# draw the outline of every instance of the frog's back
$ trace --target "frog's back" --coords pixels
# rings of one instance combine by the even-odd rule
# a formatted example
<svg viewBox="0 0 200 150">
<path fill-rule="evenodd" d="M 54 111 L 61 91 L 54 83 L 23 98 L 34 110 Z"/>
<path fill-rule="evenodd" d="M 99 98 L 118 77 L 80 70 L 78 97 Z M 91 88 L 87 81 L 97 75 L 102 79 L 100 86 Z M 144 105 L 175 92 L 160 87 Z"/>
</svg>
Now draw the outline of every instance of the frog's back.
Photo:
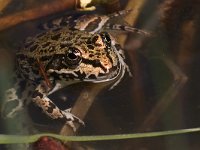
<svg viewBox="0 0 200 150">
<path fill-rule="evenodd" d="M 69 47 L 73 46 L 75 44 L 80 44 L 84 42 L 89 36 L 88 34 L 84 34 L 84 31 L 80 31 L 82 32 L 76 30 L 74 31 L 70 30 L 67 28 L 58 28 L 50 30 L 41 33 L 33 37 L 29 38 L 27 38 L 25 44 L 17 54 L 18 55 L 23 55 L 30 58 L 39 58 L 52 56 L 56 54 L 65 54 Z"/>
</svg>

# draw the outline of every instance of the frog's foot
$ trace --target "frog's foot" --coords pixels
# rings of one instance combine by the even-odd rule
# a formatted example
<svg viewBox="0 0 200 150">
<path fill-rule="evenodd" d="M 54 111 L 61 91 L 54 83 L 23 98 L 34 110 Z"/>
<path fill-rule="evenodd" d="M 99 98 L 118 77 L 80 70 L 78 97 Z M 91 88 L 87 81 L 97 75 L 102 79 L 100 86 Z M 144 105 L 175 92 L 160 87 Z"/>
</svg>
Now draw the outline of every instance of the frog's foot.
<svg viewBox="0 0 200 150">
<path fill-rule="evenodd" d="M 17 113 L 23 109 L 23 103 L 18 97 L 16 94 L 16 90 L 13 88 L 12 88 L 6 91 L 6 100 L 2 106 L 2 110 L 1 111 L 2 117 L 7 118 L 13 118 Z"/>
<path fill-rule="evenodd" d="M 75 133 L 76 130 L 76 126 L 75 128 L 74 122 L 77 123 L 81 124 L 81 125 L 85 126 L 85 123 L 79 118 L 71 113 L 71 108 L 70 108 L 68 109 L 67 109 L 63 111 L 62 112 L 62 113 L 64 116 L 66 120 L 66 124 L 67 124 L 72 128 Z"/>
<path fill-rule="evenodd" d="M 56 106 L 56 105 L 51 99 L 46 96 L 53 91 L 54 92 L 59 88 L 62 86 L 55 86 L 50 92 L 47 86 L 44 86 L 43 82 L 40 84 L 39 84 L 32 96 L 33 99 L 32 99 L 34 103 L 44 111 L 50 118 L 55 119 L 59 119 L 64 120 L 75 132 L 76 130 L 76 126 L 75 128 L 74 122 L 79 123 L 84 125 L 84 122 L 80 119 L 71 113 L 71 108 L 64 110 L 62 110 Z M 59 85 L 58 83 L 57 85 Z"/>
</svg>

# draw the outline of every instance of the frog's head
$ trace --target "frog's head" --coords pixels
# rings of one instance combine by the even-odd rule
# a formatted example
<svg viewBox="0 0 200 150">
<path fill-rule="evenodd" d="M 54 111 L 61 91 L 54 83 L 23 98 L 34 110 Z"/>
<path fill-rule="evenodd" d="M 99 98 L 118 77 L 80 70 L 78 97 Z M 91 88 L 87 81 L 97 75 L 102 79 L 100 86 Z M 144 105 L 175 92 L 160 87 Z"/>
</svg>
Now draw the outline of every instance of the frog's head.
<svg viewBox="0 0 200 150">
<path fill-rule="evenodd" d="M 119 53 L 114 45 L 110 35 L 106 32 L 101 32 L 102 33 L 88 35 L 88 38 L 83 37 L 82 38 L 80 34 L 79 40 L 79 44 L 73 44 L 72 46 L 68 47 L 64 54 L 56 55 L 53 60 L 49 62 L 46 69 L 48 73 L 55 73 L 63 77 L 70 78 L 79 79 L 79 80 L 95 82 L 102 82 L 111 80 L 116 78 L 120 72 L 122 64 L 119 62 L 123 61 Z M 77 41 L 74 43 L 78 43 Z"/>
</svg>

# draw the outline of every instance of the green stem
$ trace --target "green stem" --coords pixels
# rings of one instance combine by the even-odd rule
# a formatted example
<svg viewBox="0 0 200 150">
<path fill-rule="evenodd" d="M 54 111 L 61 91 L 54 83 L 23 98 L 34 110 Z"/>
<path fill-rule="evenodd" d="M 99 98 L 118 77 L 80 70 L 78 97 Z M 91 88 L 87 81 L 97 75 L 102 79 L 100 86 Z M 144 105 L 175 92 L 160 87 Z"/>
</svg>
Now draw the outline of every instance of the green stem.
<svg viewBox="0 0 200 150">
<path fill-rule="evenodd" d="M 92 141 L 111 140 L 116 140 L 129 139 L 140 138 L 155 137 L 172 135 L 185 134 L 187 133 L 200 132 L 200 128 L 190 128 L 192 129 L 187 129 L 173 130 L 156 132 L 140 133 L 130 134 L 126 134 L 108 135 L 90 136 L 63 136 L 61 135 L 48 133 L 31 135 L 6 135 L 0 134 L 0 144 L 6 144 L 27 143 L 31 143 L 36 141 L 40 138 L 46 136 L 53 137 L 60 140 L 65 141 L 80 141 L 78 142 L 85 141 Z"/>
</svg>

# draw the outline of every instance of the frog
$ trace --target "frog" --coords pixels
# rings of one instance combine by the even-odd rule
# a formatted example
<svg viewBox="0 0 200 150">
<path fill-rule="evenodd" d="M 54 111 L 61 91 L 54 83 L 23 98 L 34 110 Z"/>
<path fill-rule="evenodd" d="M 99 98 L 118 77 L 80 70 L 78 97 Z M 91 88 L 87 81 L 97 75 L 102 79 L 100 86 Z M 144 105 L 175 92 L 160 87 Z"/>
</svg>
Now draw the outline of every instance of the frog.
<svg viewBox="0 0 200 150">
<path fill-rule="evenodd" d="M 5 91 L 6 100 L 3 106 L 2 110 L 6 110 L 6 106 L 10 103 L 17 103 L 17 105 L 5 114 L 6 118 L 12 118 L 31 101 L 43 111 L 49 118 L 56 120 L 64 120 L 65 124 L 69 125 L 76 132 L 75 122 L 84 125 L 83 121 L 73 114 L 71 112 L 71 108 L 67 108 L 66 110 L 61 110 L 48 96 L 57 91 L 71 84 L 78 82 L 101 83 L 112 82 L 110 89 L 112 89 L 120 83 L 126 72 L 131 76 L 133 75 L 125 61 L 126 58 L 122 47 L 112 35 L 109 31 L 122 31 L 149 36 L 148 32 L 127 25 L 119 24 L 112 24 L 111 20 L 115 18 L 120 17 L 129 13 L 130 12 L 125 10 L 117 12 L 107 15 L 99 15 L 95 14 L 89 15 L 82 15 L 78 17 L 66 16 L 60 17 L 49 21 L 42 25 L 43 30 L 34 36 L 27 38 L 21 48 L 16 53 L 16 62 L 14 67 L 15 73 L 12 80 L 13 82 L 12 86 Z"/>
</svg>

